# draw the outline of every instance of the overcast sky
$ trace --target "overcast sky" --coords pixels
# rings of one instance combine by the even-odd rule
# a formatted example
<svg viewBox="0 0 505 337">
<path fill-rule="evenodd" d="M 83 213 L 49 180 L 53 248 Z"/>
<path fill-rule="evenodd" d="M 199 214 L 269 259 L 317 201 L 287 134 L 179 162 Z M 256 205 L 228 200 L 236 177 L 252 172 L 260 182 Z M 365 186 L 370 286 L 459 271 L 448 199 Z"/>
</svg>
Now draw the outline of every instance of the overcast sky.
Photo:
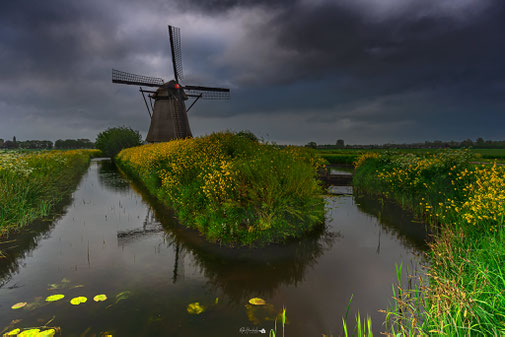
<svg viewBox="0 0 505 337">
<path fill-rule="evenodd" d="M 134 73 L 172 79 L 167 23 L 181 28 L 183 64 L 186 84 L 231 87 L 231 101 L 201 101 L 188 113 L 194 136 L 226 129 L 238 130 L 247 129 L 268 140 L 283 143 L 305 144 L 310 141 L 333 143 L 340 137 L 348 143 L 376 143 L 475 138 L 505 139 L 505 0 L 296 0 L 233 1 L 181 0 L 120 1 L 116 0 L 50 1 L 1 1 L 0 9 L 0 138 L 34 139 L 83 138 L 95 139 L 97 132 L 111 126 L 126 125 L 138 129 L 145 135 L 149 126 L 149 117 L 137 87 L 111 84 L 111 68 Z"/>
</svg>

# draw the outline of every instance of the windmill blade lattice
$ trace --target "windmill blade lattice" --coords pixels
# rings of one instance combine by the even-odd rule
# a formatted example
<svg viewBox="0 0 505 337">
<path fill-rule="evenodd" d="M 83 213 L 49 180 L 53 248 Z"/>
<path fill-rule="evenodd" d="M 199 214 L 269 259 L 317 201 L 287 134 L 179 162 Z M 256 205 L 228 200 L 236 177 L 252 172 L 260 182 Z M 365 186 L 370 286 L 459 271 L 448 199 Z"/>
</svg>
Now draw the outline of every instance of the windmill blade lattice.
<svg viewBox="0 0 505 337">
<path fill-rule="evenodd" d="M 230 89 L 222 88 L 211 87 L 197 86 L 184 86 L 185 93 L 188 95 L 199 96 L 203 99 L 212 100 L 226 100 L 230 99 Z"/>
<path fill-rule="evenodd" d="M 183 81 L 184 77 L 183 73 L 182 60 L 182 54 L 181 41 L 180 28 L 168 25 L 171 48 L 173 67 L 175 80 L 179 83 Z"/>
<path fill-rule="evenodd" d="M 119 83 L 129 85 L 145 86 L 154 87 L 161 87 L 164 83 L 163 79 L 141 75 L 138 75 L 121 71 L 112 68 L 112 83 Z"/>
</svg>

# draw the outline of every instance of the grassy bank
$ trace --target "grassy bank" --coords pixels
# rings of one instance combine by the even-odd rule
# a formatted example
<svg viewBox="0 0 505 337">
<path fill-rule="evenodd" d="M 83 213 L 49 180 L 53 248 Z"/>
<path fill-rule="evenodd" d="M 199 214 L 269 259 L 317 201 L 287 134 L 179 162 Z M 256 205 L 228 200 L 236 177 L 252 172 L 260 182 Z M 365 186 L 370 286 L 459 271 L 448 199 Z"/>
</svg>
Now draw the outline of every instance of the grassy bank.
<svg viewBox="0 0 505 337">
<path fill-rule="evenodd" d="M 290 237 L 298 237 L 323 220 L 324 210 L 322 191 L 317 178 L 317 170 L 322 162 L 312 151 L 301 148 L 290 147 L 281 149 L 274 146 L 261 144 L 251 139 L 230 133 L 217 133 L 205 137 L 171 141 L 166 143 L 151 144 L 123 150 L 116 158 L 117 165 L 130 176 L 142 182 L 153 195 L 175 209 L 182 223 L 199 231 L 210 241 L 233 245 L 261 244 L 271 242 L 281 242 Z"/>
<path fill-rule="evenodd" d="M 72 191 L 76 181 L 85 171 L 92 156 L 97 154 L 97 150 L 74 150 L 70 151 L 6 151 L 0 152 L 0 237 L 5 237 L 11 232 L 17 230 L 36 219 L 47 215 L 53 206 Z"/>
<path fill-rule="evenodd" d="M 390 331 L 404 335 L 487 336 L 505 335 L 505 167 L 494 165 L 471 165 L 472 154 L 467 151 L 447 151 L 430 155 L 369 153 L 361 156 L 357 162 L 354 184 L 358 190 L 394 199 L 404 207 L 410 209 L 433 225 L 436 234 L 429 253 L 431 265 L 424 288 L 414 290 L 398 289 L 395 294 L 397 299 L 388 316 Z"/>
</svg>

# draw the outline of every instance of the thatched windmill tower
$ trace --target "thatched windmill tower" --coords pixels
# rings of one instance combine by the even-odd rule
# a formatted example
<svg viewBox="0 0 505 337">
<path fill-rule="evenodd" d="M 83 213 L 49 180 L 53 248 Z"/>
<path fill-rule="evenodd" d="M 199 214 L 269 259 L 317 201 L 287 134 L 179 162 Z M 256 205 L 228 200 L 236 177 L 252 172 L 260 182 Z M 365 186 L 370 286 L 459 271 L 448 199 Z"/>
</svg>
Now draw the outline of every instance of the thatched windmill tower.
<svg viewBox="0 0 505 337">
<path fill-rule="evenodd" d="M 112 82 L 115 83 L 140 86 L 140 91 L 142 95 L 151 119 L 151 122 L 148 134 L 146 138 L 146 142 L 166 142 L 174 139 L 190 137 L 192 136 L 189 124 L 187 113 L 196 102 L 200 99 L 229 99 L 230 95 L 230 89 L 187 85 L 182 84 L 183 77 L 180 32 L 180 29 L 172 26 L 168 26 L 174 75 L 174 79 L 167 82 L 160 78 L 132 74 L 112 69 Z M 187 110 L 186 108 L 185 101 L 190 97 L 195 98 Z M 155 91 L 151 90 L 143 90 L 143 86 L 158 88 Z M 146 93 L 149 100 L 149 105 L 146 97 Z"/>
</svg>

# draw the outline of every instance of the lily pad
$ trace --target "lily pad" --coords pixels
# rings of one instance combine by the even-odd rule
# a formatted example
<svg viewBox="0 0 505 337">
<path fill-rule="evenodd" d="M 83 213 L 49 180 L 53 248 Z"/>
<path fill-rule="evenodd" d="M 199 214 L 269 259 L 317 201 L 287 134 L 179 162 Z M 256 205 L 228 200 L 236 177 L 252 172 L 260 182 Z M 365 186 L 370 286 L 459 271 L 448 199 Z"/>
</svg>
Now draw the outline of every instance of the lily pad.
<svg viewBox="0 0 505 337">
<path fill-rule="evenodd" d="M 53 337 L 55 334 L 55 329 L 49 329 L 42 331 L 36 334 L 35 336 L 38 337 Z"/>
<path fill-rule="evenodd" d="M 17 336 L 21 330 L 18 328 L 15 329 L 10 331 L 6 333 L 5 332 L 5 336 Z"/>
<path fill-rule="evenodd" d="M 11 309 L 15 309 L 14 310 L 22 308 L 27 305 L 27 302 L 19 302 L 11 306 Z"/>
<path fill-rule="evenodd" d="M 261 305 L 265 305 L 266 303 L 267 302 L 263 299 L 259 298 L 251 298 L 249 301 L 250 304 L 253 305 L 257 305 L 257 306 Z"/>
<path fill-rule="evenodd" d="M 45 301 L 48 302 L 53 302 L 58 301 L 64 298 L 66 296 L 62 294 L 56 294 L 54 295 L 48 296 Z"/>
<path fill-rule="evenodd" d="M 25 330 L 18 334 L 18 337 L 35 337 L 40 331 L 40 329 L 28 329 L 30 330 Z"/>
<path fill-rule="evenodd" d="M 107 300 L 107 296 L 104 294 L 101 294 L 94 296 L 93 300 L 96 302 L 99 302 Z"/>
<path fill-rule="evenodd" d="M 81 303 L 85 303 L 87 300 L 87 298 L 83 296 L 78 296 L 80 297 L 76 297 L 72 299 L 71 299 L 70 303 L 73 305 L 80 305 Z"/>
<path fill-rule="evenodd" d="M 199 304 L 201 303 L 197 302 L 193 302 L 195 303 L 190 303 L 187 307 L 187 312 L 190 314 L 195 314 L 197 315 L 202 313 L 205 309 L 205 307 Z"/>
</svg>

